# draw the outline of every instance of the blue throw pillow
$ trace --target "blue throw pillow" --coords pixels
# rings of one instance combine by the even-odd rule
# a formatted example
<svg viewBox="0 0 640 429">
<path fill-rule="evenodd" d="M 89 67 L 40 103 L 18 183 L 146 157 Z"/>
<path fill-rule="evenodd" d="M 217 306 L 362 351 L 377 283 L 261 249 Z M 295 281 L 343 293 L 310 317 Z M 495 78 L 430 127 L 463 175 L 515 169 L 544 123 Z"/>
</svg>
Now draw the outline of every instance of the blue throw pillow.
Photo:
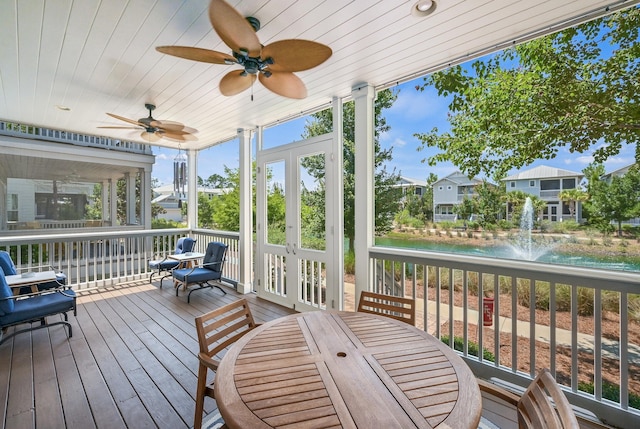
<svg viewBox="0 0 640 429">
<path fill-rule="evenodd" d="M 4 316 L 14 311 L 14 299 L 4 300 L 2 299 L 14 296 L 13 295 L 11 289 L 8 285 L 5 276 L 3 272 L 0 272 L 0 316 Z"/>
<path fill-rule="evenodd" d="M 9 253 L 5 251 L 0 251 L 0 267 L 5 275 L 13 275 L 18 274 L 14 263 Z"/>
</svg>

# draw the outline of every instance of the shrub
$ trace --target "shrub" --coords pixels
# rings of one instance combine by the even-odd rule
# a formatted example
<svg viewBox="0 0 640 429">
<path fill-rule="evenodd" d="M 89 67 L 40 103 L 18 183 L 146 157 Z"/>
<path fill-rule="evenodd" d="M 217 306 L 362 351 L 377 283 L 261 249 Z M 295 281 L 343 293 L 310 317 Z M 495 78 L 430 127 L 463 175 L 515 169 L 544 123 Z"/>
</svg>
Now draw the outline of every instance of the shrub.
<svg viewBox="0 0 640 429">
<path fill-rule="evenodd" d="M 355 253 L 353 252 L 346 252 L 344 256 L 344 269 L 345 273 L 352 274 L 356 273 L 355 272 Z"/>
<path fill-rule="evenodd" d="M 182 228 L 186 227 L 186 224 L 179 222 L 167 219 L 163 219 L 159 218 L 161 219 L 152 219 L 151 225 L 153 230 L 154 229 L 165 229 L 178 228 Z"/>
<path fill-rule="evenodd" d="M 497 225 L 500 229 L 504 231 L 508 231 L 514 228 L 514 224 L 512 222 L 505 220 L 499 220 Z"/>
<path fill-rule="evenodd" d="M 472 356 L 478 356 L 478 344 L 472 341 L 468 341 L 468 354 Z M 463 338 L 456 336 L 454 336 L 454 349 L 461 352 L 463 351 Z M 495 362 L 495 357 L 493 353 L 486 349 L 483 349 L 483 359 L 491 362 Z M 450 336 L 446 335 L 441 336 L 441 341 L 446 344 L 450 345 L 449 337 Z"/>
<path fill-rule="evenodd" d="M 602 398 L 610 400 L 616 402 L 620 402 L 620 390 L 619 386 L 604 380 L 603 379 L 602 386 Z M 640 410 L 640 396 L 632 392 L 629 392 L 629 406 Z M 592 383 L 578 382 L 578 390 L 586 392 L 592 394 L 594 393 L 594 384 Z"/>
</svg>

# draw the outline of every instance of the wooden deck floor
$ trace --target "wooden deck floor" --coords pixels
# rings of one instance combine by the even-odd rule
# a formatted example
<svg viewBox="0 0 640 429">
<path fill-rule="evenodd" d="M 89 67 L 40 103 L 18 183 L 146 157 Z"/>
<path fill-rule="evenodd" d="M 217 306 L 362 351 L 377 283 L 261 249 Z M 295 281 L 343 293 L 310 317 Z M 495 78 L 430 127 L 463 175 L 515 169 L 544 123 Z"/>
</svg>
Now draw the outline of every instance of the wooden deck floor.
<svg viewBox="0 0 640 429">
<path fill-rule="evenodd" d="M 184 296 L 176 297 L 172 287 L 157 288 L 158 284 L 141 281 L 102 291 L 79 295 L 77 317 L 69 316 L 73 327 L 73 337 L 67 340 L 65 327 L 57 326 L 18 335 L 0 346 L 0 402 L 3 427 L 12 429 L 33 428 L 190 428 L 193 423 L 198 365 L 197 354 L 198 346 L 193 317 L 240 298 L 230 287 L 224 297 L 219 290 L 201 291 L 192 295 L 190 305 Z M 248 298 L 256 321 L 260 323 L 289 314 L 293 311 L 270 303 L 251 295 L 243 295 Z M 205 400 L 206 412 L 215 410 L 214 400 Z"/>
</svg>

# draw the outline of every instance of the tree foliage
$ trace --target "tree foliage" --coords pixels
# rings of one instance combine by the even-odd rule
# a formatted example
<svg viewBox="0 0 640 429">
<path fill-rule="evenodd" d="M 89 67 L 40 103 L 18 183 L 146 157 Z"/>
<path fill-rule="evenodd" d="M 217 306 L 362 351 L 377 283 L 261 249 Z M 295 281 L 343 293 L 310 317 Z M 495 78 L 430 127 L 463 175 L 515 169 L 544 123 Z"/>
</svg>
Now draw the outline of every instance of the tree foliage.
<svg viewBox="0 0 640 429">
<path fill-rule="evenodd" d="M 596 224 L 608 224 L 613 221 L 617 223 L 618 229 L 618 235 L 622 235 L 622 222 L 640 216 L 640 167 L 636 163 L 624 176 L 614 176 L 607 180 L 604 176 L 604 168 L 600 163 L 586 168 L 584 172 L 588 180 L 588 186 L 587 191 L 590 197 L 588 204 L 591 217 L 588 222 Z"/>
<path fill-rule="evenodd" d="M 401 189 L 397 187 L 400 177 L 396 170 L 388 171 L 384 163 L 392 159 L 392 149 L 382 149 L 379 142 L 379 135 L 390 129 L 383 114 L 383 110 L 390 108 L 397 98 L 397 92 L 387 89 L 378 93 L 375 105 L 375 134 L 374 138 L 375 152 L 375 228 L 378 235 L 389 231 L 392 227 L 393 217 L 397 209 L 402 193 Z M 344 234 L 348 239 L 350 252 L 354 250 L 355 223 L 355 203 L 354 199 L 355 185 L 355 105 L 352 100 L 343 105 L 343 123 L 344 209 Z M 302 137 L 307 138 L 327 133 L 332 131 L 332 109 L 328 109 L 312 115 L 313 119 L 305 125 L 305 130 Z M 314 165 L 314 158 L 310 158 L 304 165 L 312 176 L 318 178 L 324 175 L 324 169 Z"/>
<path fill-rule="evenodd" d="M 441 151 L 427 159 L 431 166 L 441 161 L 450 161 L 472 178 L 482 172 L 496 180 L 504 176 L 510 169 L 523 167 L 538 159 L 553 159 L 561 149 L 582 153 L 592 151 L 596 163 L 618 154 L 623 144 L 636 144 L 636 162 L 640 162 L 640 151 L 637 144 L 640 136 L 640 106 L 639 102 L 640 46 L 638 38 L 640 9 L 630 8 L 596 20 L 504 50 L 487 59 L 473 62 L 470 69 L 455 66 L 428 76 L 419 91 L 433 84 L 440 96 L 450 96 L 449 115 L 450 131 L 441 133 L 436 127 L 427 133 L 416 135 L 425 147 L 435 147 Z"/>
</svg>

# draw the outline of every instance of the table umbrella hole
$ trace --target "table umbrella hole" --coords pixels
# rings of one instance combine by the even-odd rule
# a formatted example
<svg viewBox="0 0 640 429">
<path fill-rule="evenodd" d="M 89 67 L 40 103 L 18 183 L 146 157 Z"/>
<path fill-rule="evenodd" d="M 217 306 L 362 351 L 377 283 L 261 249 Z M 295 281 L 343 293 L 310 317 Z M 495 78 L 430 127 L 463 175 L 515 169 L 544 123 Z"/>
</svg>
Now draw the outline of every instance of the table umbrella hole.
<svg viewBox="0 0 640 429">
<path fill-rule="evenodd" d="M 338 352 L 337 355 L 339 357 L 345 357 L 348 355 L 344 352 Z"/>
</svg>

